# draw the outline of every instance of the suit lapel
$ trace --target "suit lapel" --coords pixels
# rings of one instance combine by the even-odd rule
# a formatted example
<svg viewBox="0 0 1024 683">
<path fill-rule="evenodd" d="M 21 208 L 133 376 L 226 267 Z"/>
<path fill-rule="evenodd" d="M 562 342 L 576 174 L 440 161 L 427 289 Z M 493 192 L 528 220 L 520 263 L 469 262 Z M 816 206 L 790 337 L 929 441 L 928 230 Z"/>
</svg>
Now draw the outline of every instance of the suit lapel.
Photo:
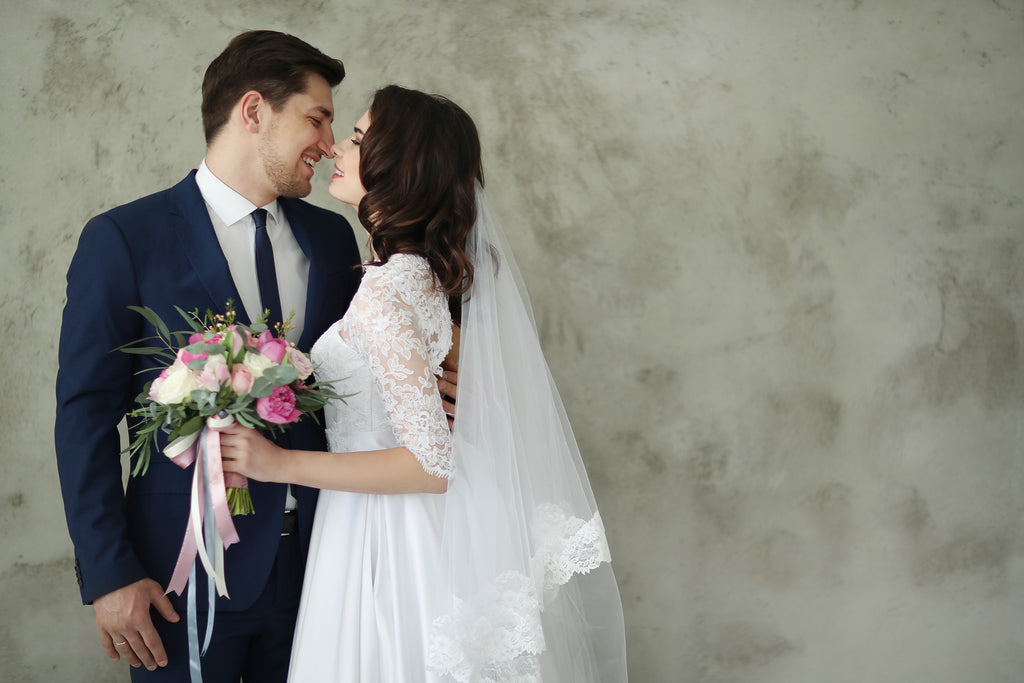
<svg viewBox="0 0 1024 683">
<path fill-rule="evenodd" d="M 204 200 L 195 181 L 194 171 L 172 189 L 175 199 L 175 212 L 172 216 L 172 226 L 198 278 L 210 296 L 212 310 L 221 311 L 229 299 L 234 302 L 239 321 L 245 323 L 249 322 L 238 292 L 230 273 L 229 267 L 216 235 Z"/>
</svg>

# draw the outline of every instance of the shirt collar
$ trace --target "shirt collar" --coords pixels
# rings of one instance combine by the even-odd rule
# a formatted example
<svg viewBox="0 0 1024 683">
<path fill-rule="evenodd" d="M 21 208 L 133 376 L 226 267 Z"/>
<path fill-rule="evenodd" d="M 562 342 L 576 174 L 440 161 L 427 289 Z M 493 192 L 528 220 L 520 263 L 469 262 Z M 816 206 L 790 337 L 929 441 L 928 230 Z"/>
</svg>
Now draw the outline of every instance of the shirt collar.
<svg viewBox="0 0 1024 683">
<path fill-rule="evenodd" d="M 225 226 L 230 226 L 249 216 L 257 207 L 251 202 L 231 188 L 213 174 L 206 164 L 204 159 L 200 165 L 195 178 L 204 200 Z M 279 223 L 280 205 L 276 199 L 262 207 Z"/>
</svg>

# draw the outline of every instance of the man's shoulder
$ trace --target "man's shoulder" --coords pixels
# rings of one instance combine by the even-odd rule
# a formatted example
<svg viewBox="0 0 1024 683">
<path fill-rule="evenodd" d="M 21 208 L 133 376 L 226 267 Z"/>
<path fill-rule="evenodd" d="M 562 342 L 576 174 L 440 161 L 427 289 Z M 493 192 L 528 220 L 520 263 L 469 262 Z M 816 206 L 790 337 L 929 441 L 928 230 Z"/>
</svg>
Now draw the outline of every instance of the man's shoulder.
<svg viewBox="0 0 1024 683">
<path fill-rule="evenodd" d="M 173 210 L 179 204 L 182 197 L 193 193 L 200 197 L 198 188 L 194 180 L 194 171 L 176 185 L 114 207 L 98 215 L 110 217 L 115 220 L 126 218 L 130 218 L 143 213 L 165 212 Z"/>
</svg>

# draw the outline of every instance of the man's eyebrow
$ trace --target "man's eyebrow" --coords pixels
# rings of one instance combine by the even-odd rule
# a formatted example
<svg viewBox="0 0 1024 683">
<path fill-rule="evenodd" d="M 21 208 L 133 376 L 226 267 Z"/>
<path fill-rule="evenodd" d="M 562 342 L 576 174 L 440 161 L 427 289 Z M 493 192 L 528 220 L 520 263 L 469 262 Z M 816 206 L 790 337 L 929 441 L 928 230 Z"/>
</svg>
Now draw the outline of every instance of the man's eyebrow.
<svg viewBox="0 0 1024 683">
<path fill-rule="evenodd" d="M 321 106 L 316 106 L 314 109 L 326 117 L 333 122 L 334 116 L 333 112 L 325 107 Z"/>
</svg>

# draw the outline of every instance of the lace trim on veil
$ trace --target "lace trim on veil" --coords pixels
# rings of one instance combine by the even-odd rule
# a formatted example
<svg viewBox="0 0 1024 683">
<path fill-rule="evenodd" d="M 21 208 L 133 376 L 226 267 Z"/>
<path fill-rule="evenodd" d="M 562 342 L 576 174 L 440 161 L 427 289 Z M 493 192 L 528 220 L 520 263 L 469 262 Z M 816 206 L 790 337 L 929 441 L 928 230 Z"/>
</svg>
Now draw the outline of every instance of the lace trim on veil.
<svg viewBox="0 0 1024 683">
<path fill-rule="evenodd" d="M 449 676 L 461 683 L 476 681 L 483 683 L 541 683 L 539 657 L 545 648 L 541 616 L 545 604 L 550 604 L 561 588 L 577 574 L 586 574 L 611 558 L 599 512 L 587 521 L 571 515 L 566 507 L 546 502 L 536 508 L 533 529 L 537 549 L 531 560 L 532 578 L 519 571 L 505 571 L 469 602 L 456 597 L 450 612 L 434 620 L 428 650 L 428 667 L 433 672 Z"/>
<path fill-rule="evenodd" d="M 588 522 L 572 515 L 567 507 L 546 503 L 537 507 L 533 524 L 533 531 L 537 549 L 532 559 L 532 566 L 538 590 L 545 598 L 545 603 L 550 603 L 560 587 L 568 582 L 574 574 L 587 574 L 604 562 L 610 562 L 611 558 L 602 521 L 598 511 Z"/>
</svg>

